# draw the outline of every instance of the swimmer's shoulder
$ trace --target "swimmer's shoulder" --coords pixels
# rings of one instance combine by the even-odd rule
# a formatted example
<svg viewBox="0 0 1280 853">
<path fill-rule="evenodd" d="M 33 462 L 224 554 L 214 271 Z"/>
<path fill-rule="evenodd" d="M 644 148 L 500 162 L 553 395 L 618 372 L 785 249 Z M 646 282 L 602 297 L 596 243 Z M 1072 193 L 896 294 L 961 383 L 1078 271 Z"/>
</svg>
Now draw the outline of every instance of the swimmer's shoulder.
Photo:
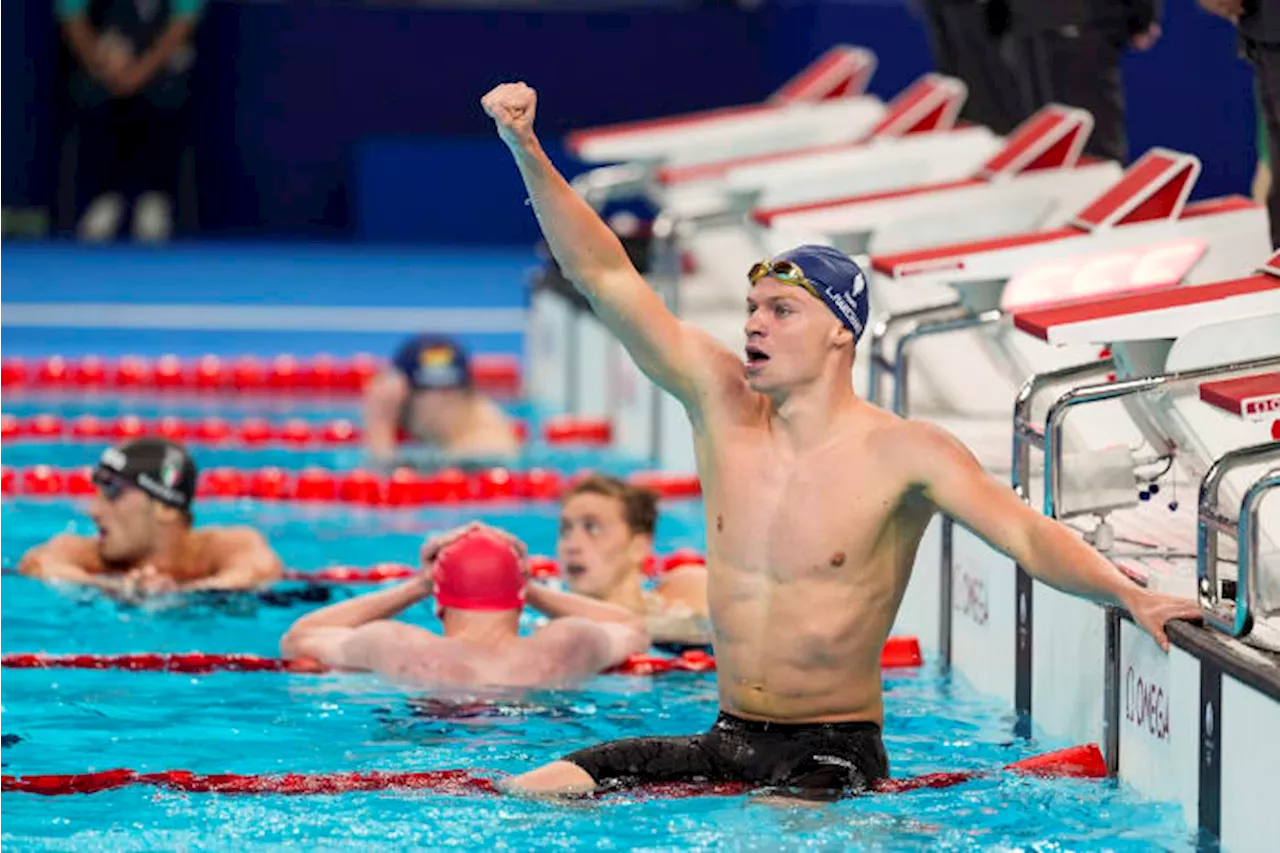
<svg viewBox="0 0 1280 853">
<path fill-rule="evenodd" d="M 541 628 L 528 641 L 527 651 L 535 660 L 559 664 L 558 668 L 567 673 L 599 668 L 604 665 L 600 662 L 609 657 L 608 650 L 610 639 L 608 628 L 602 624 L 583 617 L 562 617 L 554 620 Z"/>
<path fill-rule="evenodd" d="M 672 569 L 664 573 L 658 581 L 655 590 L 665 609 L 682 606 L 691 608 L 697 612 L 706 612 L 707 571 L 704 565 L 689 563 Z"/>
<path fill-rule="evenodd" d="M 882 473 L 892 475 L 905 489 L 914 489 L 925 485 L 932 476 L 955 465 L 979 465 L 970 449 L 946 429 L 935 424 L 885 413 L 887 417 L 877 422 L 868 437 L 867 447 L 869 454 L 883 464 Z"/>
<path fill-rule="evenodd" d="M 191 561 L 215 570 L 229 559 L 238 558 L 247 553 L 261 553 L 278 563 L 277 558 L 264 535 L 254 527 L 243 525 L 228 526 L 210 526 L 192 529 L 188 543 Z"/>
</svg>

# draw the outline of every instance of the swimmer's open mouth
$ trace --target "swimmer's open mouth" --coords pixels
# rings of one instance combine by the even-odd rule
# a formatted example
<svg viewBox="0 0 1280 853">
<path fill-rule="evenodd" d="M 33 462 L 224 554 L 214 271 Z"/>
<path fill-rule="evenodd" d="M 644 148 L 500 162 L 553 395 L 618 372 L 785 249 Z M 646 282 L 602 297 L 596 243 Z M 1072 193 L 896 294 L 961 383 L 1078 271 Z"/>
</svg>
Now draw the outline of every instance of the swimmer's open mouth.
<svg viewBox="0 0 1280 853">
<path fill-rule="evenodd" d="M 581 577 L 586 571 L 586 567 L 581 564 L 575 563 L 566 563 L 563 568 L 566 575 L 576 578 Z"/>
<path fill-rule="evenodd" d="M 747 363 L 751 365 L 761 364 L 765 361 L 769 360 L 769 356 L 758 348 L 749 344 L 745 349 Z"/>
</svg>

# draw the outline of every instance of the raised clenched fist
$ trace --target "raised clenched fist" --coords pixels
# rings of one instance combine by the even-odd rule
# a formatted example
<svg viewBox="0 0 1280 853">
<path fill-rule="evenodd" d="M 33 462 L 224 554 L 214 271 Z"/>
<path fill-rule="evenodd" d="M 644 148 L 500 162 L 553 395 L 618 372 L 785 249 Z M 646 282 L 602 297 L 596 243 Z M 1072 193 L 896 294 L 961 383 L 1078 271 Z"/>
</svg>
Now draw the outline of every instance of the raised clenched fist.
<svg viewBox="0 0 1280 853">
<path fill-rule="evenodd" d="M 481 103 L 485 111 L 494 121 L 501 138 L 511 147 L 518 147 L 526 145 L 533 140 L 533 125 L 537 98 L 535 90 L 522 82 L 501 84 L 489 91 L 482 99 Z"/>
</svg>

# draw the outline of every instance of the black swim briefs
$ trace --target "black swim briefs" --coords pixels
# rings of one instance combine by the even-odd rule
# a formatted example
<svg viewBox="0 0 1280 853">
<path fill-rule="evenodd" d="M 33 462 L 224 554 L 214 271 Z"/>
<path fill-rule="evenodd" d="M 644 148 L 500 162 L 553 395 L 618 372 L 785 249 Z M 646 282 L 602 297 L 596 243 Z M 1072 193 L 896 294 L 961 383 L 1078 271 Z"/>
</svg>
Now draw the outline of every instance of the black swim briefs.
<svg viewBox="0 0 1280 853">
<path fill-rule="evenodd" d="M 713 727 L 705 734 L 680 737 L 649 737 L 614 741 L 575 752 L 563 759 L 583 768 L 601 788 L 608 790 L 650 783 L 679 782 L 736 782 L 783 790 L 806 799 L 830 800 L 865 790 L 873 780 L 888 777 L 888 763 L 879 725 L 871 722 L 784 724 L 744 719 L 722 712 Z"/>
</svg>

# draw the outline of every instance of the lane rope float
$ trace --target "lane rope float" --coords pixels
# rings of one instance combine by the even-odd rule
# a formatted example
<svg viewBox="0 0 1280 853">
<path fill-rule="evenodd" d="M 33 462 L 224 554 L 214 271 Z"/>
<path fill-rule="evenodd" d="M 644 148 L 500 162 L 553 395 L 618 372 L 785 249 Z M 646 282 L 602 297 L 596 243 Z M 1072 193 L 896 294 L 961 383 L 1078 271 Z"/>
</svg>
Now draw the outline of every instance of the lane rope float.
<svg viewBox="0 0 1280 853">
<path fill-rule="evenodd" d="M 250 654 L 189 652 L 182 653 L 84 654 L 50 654 L 41 653 L 6 653 L 0 657 L 0 667 L 7 669 L 64 669 L 183 673 L 254 672 L 322 673 L 329 670 L 316 662 L 305 658 L 289 659 L 268 657 Z M 691 650 L 674 657 L 635 654 L 621 665 L 610 670 L 608 674 L 639 676 L 650 676 L 676 672 L 715 672 L 715 658 L 703 651 Z M 923 660 L 917 637 L 889 637 L 882 651 L 881 661 L 883 668 L 905 668 L 921 666 Z"/>
<path fill-rule="evenodd" d="M 78 358 L 57 356 L 31 361 L 21 358 L 0 359 L 0 384 L 6 390 L 93 390 L 231 393 L 355 394 L 361 392 L 368 381 L 385 367 L 385 361 L 367 353 L 340 359 L 325 354 L 303 359 L 286 353 L 267 358 L 248 355 L 226 360 L 212 354 L 185 360 L 169 354 L 153 360 L 132 356 L 109 359 L 91 355 Z M 519 359 L 510 356 L 477 354 L 471 358 L 470 374 L 473 386 L 493 395 L 518 395 L 522 382 Z"/>
<path fill-rule="evenodd" d="M 297 448 L 340 447 L 357 445 L 364 439 L 359 424 L 344 418 L 316 421 L 297 418 L 274 420 L 258 417 L 230 419 L 215 416 L 195 418 L 166 416 L 146 420 L 134 415 L 106 417 L 88 414 L 68 419 L 49 411 L 21 417 L 9 414 L 0 415 L 0 440 L 21 442 L 93 442 L 126 440 L 143 437 L 157 437 L 199 446 L 250 448 L 266 446 L 285 446 Z M 609 419 L 560 416 L 545 420 L 539 427 L 540 440 L 552 447 L 606 447 L 612 443 L 613 429 Z M 516 420 L 515 429 L 521 441 L 528 440 L 529 424 Z M 411 443 L 409 433 L 401 432 L 400 443 Z"/>
<path fill-rule="evenodd" d="M 122 768 L 81 774 L 9 775 L 0 776 L 0 790 L 50 796 L 97 793 L 132 786 L 153 786 L 169 790 L 196 793 L 315 795 L 362 791 L 413 790 L 455 795 L 500 795 L 499 780 L 471 770 L 453 769 L 412 772 L 354 772 L 299 774 L 197 774 L 183 769 L 148 773 Z M 947 788 L 1003 771 L 1045 778 L 1101 779 L 1106 777 L 1105 761 L 1097 744 L 1084 744 L 1013 762 L 995 770 L 941 772 L 906 778 L 878 780 L 871 788 L 871 794 L 899 794 L 915 790 Z M 624 793 L 629 796 L 659 798 L 742 795 L 753 790 L 748 784 L 667 784 L 647 786 Z"/>
<path fill-rule="evenodd" d="M 264 500 L 402 507 L 438 504 L 509 501 L 548 501 L 558 499 L 567 485 L 589 472 L 562 472 L 547 468 L 513 469 L 498 467 L 469 471 L 453 468 L 427 473 L 400 467 L 388 475 L 362 469 L 338 470 L 310 467 L 296 471 L 270 466 L 261 468 L 216 467 L 201 471 L 196 495 L 203 498 L 254 498 Z M 0 467 L 0 491 L 5 496 L 40 497 L 87 496 L 94 493 L 91 466 L 64 469 L 42 464 L 20 468 Z M 644 471 L 628 475 L 628 482 L 649 488 L 666 500 L 694 499 L 701 495 L 700 480 L 694 475 Z"/>
</svg>

